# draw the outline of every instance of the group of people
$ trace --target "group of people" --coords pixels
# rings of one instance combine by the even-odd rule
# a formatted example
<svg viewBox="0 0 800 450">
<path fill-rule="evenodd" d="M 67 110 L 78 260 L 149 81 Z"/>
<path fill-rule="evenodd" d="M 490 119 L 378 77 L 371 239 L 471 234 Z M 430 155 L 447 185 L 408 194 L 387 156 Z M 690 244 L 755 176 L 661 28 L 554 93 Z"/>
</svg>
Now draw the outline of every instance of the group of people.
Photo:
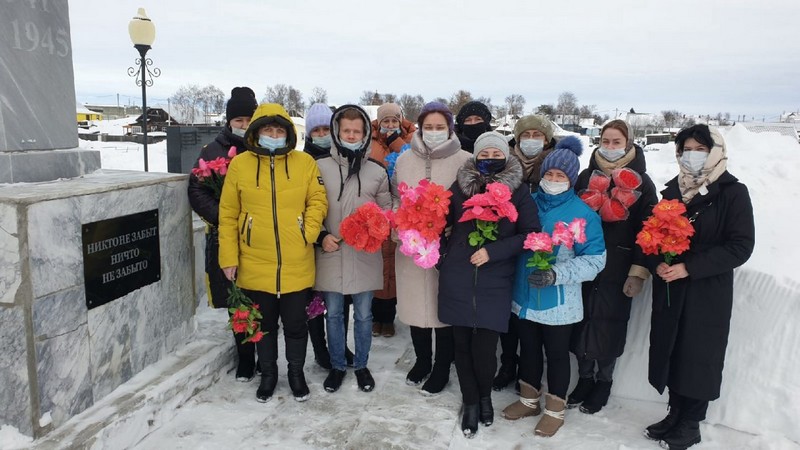
<svg viewBox="0 0 800 450">
<path fill-rule="evenodd" d="M 703 124 L 684 129 L 675 137 L 679 174 L 669 182 L 661 197 L 683 201 L 695 231 L 690 248 L 667 265 L 660 256 L 645 255 L 634 241 L 659 197 L 646 171 L 645 156 L 624 120 L 611 120 L 602 127 L 600 146 L 592 152 L 588 168 L 580 170 L 581 141 L 573 137 L 556 138 L 554 125 L 546 116 L 532 115 L 518 119 L 512 140 L 490 129 L 491 111 L 479 102 L 469 102 L 455 115 L 442 103 L 425 104 L 415 124 L 405 119 L 398 104 L 380 105 L 375 121 L 356 104 L 333 109 L 317 103 L 307 111 L 304 151 L 295 150 L 298 136 L 290 117 L 279 104 L 259 104 L 250 88 L 234 88 L 226 108 L 227 124 L 216 140 L 202 149 L 200 158 L 210 160 L 236 149 L 219 199 L 195 177 L 190 178 L 189 195 L 193 209 L 207 222 L 206 259 L 210 298 L 214 307 L 226 307 L 227 289 L 234 281 L 261 310 L 264 337 L 254 345 L 234 334 L 239 361 L 236 378 L 248 382 L 260 368 L 261 380 L 255 398 L 267 402 L 277 386 L 277 321 L 283 324 L 289 384 L 296 401 L 308 400 L 309 392 L 303 371 L 309 334 L 318 364 L 330 370 L 323 384 L 326 391 L 337 392 L 352 365 L 360 391 L 369 392 L 376 386 L 367 366 L 372 336 L 393 336 L 395 315 L 409 327 L 416 360 L 405 380 L 425 395 L 436 395 L 447 386 L 454 362 L 463 401 L 461 428 L 467 438 L 476 435 L 479 423 L 489 427 L 495 416 L 490 393 L 515 383 L 520 398 L 501 411 L 506 420 L 540 415 L 534 434 L 551 437 L 563 426 L 566 408 L 578 407 L 589 415 L 601 410 L 610 396 L 616 359 L 623 353 L 632 299 L 640 293 L 646 280 L 653 274 L 653 304 L 649 381 L 660 392 L 669 387 L 669 411 L 665 419 L 646 428 L 645 436 L 682 449 L 700 441 L 699 425 L 710 401 L 718 398 L 732 306 L 733 269 L 746 262 L 754 246 L 753 212 L 746 187 L 726 170 L 727 154 L 721 135 Z M 436 267 L 425 270 L 398 249 L 393 235 L 378 253 L 365 253 L 345 244 L 340 233 L 342 220 L 370 201 L 389 211 L 400 206 L 397 188 L 402 182 L 412 188 L 424 180 L 446 187 L 452 193 Z M 465 202 L 494 182 L 507 186 L 518 217 L 498 221 L 495 239 L 476 247 L 468 242 L 476 221 L 460 221 Z M 612 174 L 625 167 L 640 177 L 634 201 L 615 214 L 599 214 L 578 196 L 598 173 L 611 179 L 606 196 L 615 188 Z M 522 247 L 528 233 L 546 231 L 579 218 L 586 236 L 572 246 L 556 246 L 550 268 L 527 267 L 531 253 Z M 316 291 L 324 298 L 327 315 L 309 320 L 305 309 Z M 570 394 L 570 351 L 577 357 L 579 378 Z M 353 310 L 354 356 L 346 347 L 350 303 Z M 497 341 L 503 349 L 497 369 Z"/>
</svg>

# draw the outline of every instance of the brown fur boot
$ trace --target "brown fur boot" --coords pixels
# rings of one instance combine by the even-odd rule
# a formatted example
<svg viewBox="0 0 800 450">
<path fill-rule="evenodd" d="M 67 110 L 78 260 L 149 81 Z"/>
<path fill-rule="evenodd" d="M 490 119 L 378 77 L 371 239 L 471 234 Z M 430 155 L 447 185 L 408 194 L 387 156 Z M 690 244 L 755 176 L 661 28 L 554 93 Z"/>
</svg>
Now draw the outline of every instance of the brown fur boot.
<svg viewBox="0 0 800 450">
<path fill-rule="evenodd" d="M 544 414 L 535 428 L 535 434 L 539 436 L 548 437 L 555 435 L 558 430 L 564 423 L 564 416 L 566 408 L 566 403 L 564 399 L 558 397 L 548 393 L 545 397 L 546 399 Z"/>
<path fill-rule="evenodd" d="M 502 412 L 503 417 L 508 420 L 516 420 L 524 417 L 535 416 L 541 414 L 541 409 L 539 403 L 540 392 L 528 383 L 520 380 L 520 399 L 506 407 Z"/>
</svg>

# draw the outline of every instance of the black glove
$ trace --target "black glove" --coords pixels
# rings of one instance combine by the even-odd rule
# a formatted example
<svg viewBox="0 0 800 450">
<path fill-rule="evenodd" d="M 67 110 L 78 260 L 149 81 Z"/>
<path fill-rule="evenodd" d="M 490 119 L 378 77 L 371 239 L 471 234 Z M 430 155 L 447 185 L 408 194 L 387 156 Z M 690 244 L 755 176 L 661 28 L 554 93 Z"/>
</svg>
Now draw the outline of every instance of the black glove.
<svg viewBox="0 0 800 450">
<path fill-rule="evenodd" d="M 536 269 L 528 276 L 528 280 L 531 287 L 536 288 L 541 288 L 549 286 L 554 285 L 556 278 L 556 274 L 552 269 L 542 270 Z"/>
</svg>

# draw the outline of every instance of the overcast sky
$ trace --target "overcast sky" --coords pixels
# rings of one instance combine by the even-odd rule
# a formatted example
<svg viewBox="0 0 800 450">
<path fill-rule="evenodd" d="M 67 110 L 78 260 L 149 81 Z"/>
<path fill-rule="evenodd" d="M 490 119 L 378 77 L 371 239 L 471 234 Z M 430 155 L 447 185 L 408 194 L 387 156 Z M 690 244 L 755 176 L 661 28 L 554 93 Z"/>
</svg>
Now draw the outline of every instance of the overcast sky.
<svg viewBox="0 0 800 450">
<path fill-rule="evenodd" d="M 308 96 L 316 85 L 327 90 L 330 103 L 356 102 L 364 90 L 422 95 L 426 101 L 464 89 L 500 104 L 512 92 L 526 97 L 526 113 L 542 103 L 555 103 L 560 92 L 573 91 L 581 104 L 594 104 L 601 114 L 618 109 L 655 112 L 671 108 L 693 114 L 724 112 L 774 119 L 784 111 L 800 110 L 800 0 L 611 0 L 445 1 L 427 0 L 367 2 L 344 1 L 184 0 L 69 0 L 77 100 L 81 102 L 113 104 L 141 104 L 141 93 L 126 72 L 138 55 L 130 42 L 126 25 L 141 6 L 156 25 L 156 39 L 149 55 L 163 72 L 148 91 L 148 104 L 164 102 L 183 84 L 216 85 L 228 95 L 233 86 L 250 85 L 260 99 L 271 84 L 291 84 Z"/>
</svg>

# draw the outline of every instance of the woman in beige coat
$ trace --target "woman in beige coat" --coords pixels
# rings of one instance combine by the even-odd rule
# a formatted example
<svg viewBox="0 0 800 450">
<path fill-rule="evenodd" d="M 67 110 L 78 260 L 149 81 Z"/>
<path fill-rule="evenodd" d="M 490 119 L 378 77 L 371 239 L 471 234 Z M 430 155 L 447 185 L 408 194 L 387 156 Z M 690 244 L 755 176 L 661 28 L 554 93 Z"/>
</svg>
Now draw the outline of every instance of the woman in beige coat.
<svg viewBox="0 0 800 450">
<path fill-rule="evenodd" d="M 416 386 L 428 378 L 421 390 L 422 395 L 435 395 L 442 391 L 449 380 L 450 366 L 454 359 L 453 329 L 438 320 L 438 269 L 424 269 L 415 265 L 412 258 L 405 256 L 398 250 L 396 254 L 395 266 L 397 290 L 397 307 L 399 319 L 410 326 L 411 337 L 417 359 L 406 380 L 407 384 Z M 424 106 L 418 118 L 418 130 L 414 134 L 411 144 L 411 151 L 404 152 L 397 160 L 392 180 L 395 187 L 403 182 L 415 188 L 423 178 L 448 188 L 455 182 L 458 169 L 472 156 L 460 150 L 461 145 L 454 132 L 453 114 L 445 105 L 433 101 Z M 436 328 L 436 357 L 433 365 L 432 336 L 432 330 Z M 397 198 L 396 206 L 400 204 Z"/>
</svg>

